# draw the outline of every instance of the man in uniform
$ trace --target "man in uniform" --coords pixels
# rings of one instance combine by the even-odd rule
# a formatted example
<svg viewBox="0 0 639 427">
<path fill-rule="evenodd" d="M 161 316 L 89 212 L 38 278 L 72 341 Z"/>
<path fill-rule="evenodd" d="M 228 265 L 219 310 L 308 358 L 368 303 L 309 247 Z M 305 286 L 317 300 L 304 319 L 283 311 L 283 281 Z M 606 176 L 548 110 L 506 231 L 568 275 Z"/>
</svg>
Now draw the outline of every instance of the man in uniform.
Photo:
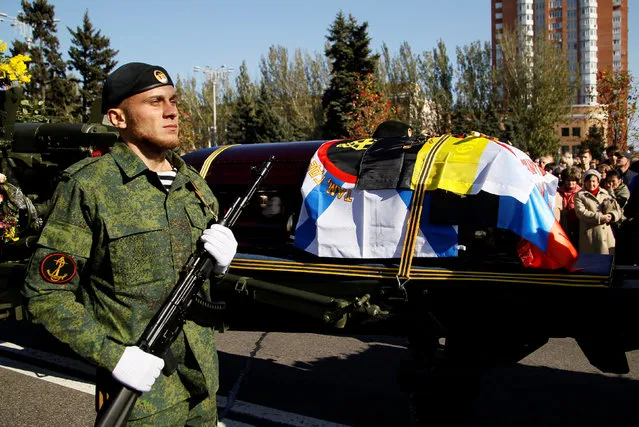
<svg viewBox="0 0 639 427">
<path fill-rule="evenodd" d="M 165 361 L 140 349 L 135 344 L 178 280 L 179 273 L 200 240 L 216 262 L 215 275 L 224 274 L 236 251 L 237 244 L 230 229 L 217 224 L 207 228 L 210 221 L 217 219 L 218 203 L 204 180 L 171 150 L 178 147 L 178 116 L 176 92 L 168 73 L 161 67 L 140 63 L 127 63 L 108 76 L 103 90 L 102 111 L 119 130 L 121 139 L 106 156 L 83 160 L 67 169 L 56 193 L 53 206 L 29 265 L 23 294 L 29 299 L 28 307 L 32 316 L 56 337 L 99 368 L 97 387 L 99 392 L 110 392 L 118 382 L 143 393 L 138 400 L 129 420 L 132 425 L 217 425 L 215 395 L 218 387 L 217 362 L 213 330 L 188 320 L 171 350 L 177 363 L 177 370 L 169 376 L 159 375 Z M 96 402 L 105 394 L 97 393 Z"/>
</svg>

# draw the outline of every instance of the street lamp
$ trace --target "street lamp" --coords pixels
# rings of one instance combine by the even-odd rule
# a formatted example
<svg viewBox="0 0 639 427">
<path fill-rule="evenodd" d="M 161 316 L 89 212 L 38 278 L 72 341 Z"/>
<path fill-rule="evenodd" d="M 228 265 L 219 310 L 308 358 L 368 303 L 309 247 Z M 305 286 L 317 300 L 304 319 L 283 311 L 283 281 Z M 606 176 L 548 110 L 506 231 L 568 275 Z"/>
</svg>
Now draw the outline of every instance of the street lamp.
<svg viewBox="0 0 639 427">
<path fill-rule="evenodd" d="M 26 23 L 19 21 L 17 17 L 10 16 L 6 13 L 0 12 L 0 22 L 8 21 L 22 37 L 27 43 L 27 48 L 29 49 L 31 48 L 33 28 L 32 26 Z"/>
<path fill-rule="evenodd" d="M 211 145 L 215 146 L 218 144 L 217 137 L 216 111 L 217 93 L 217 87 L 218 83 L 222 78 L 226 78 L 234 69 L 223 65 L 219 68 L 215 69 L 208 65 L 203 68 L 196 66 L 193 68 L 195 72 L 202 72 L 205 76 L 213 85 L 213 101 L 212 105 L 213 111 L 213 122 L 211 139 L 209 141 L 208 146 L 211 147 Z"/>
</svg>

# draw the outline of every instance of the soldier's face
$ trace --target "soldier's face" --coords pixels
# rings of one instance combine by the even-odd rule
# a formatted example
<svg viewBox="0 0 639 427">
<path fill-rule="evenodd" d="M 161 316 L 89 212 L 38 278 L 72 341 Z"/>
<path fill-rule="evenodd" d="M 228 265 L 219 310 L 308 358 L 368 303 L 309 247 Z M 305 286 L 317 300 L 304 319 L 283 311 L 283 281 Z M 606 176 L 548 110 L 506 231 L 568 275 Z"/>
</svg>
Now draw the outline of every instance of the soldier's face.
<svg viewBox="0 0 639 427">
<path fill-rule="evenodd" d="M 164 151 L 179 147 L 177 97 L 174 87 L 166 85 L 128 97 L 120 106 L 125 116 L 126 126 L 123 132 L 128 138 L 127 142 L 139 142 L 156 147 Z"/>
</svg>

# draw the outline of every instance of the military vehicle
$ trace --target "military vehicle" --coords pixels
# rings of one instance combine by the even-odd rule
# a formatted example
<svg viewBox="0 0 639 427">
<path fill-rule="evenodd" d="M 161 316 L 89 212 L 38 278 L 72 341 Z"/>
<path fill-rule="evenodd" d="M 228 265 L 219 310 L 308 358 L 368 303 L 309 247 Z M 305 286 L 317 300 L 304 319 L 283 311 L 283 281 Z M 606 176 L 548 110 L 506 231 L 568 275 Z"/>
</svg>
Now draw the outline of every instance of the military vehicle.
<svg viewBox="0 0 639 427">
<path fill-rule="evenodd" d="M 306 329 L 389 334 L 408 337 L 414 364 L 400 368 L 400 381 L 411 392 L 415 423 L 434 425 L 453 425 L 467 416 L 468 402 L 478 392 L 481 375 L 493 366 L 518 362 L 555 337 L 574 337 L 592 365 L 604 372 L 627 373 L 629 369 L 625 352 L 639 348 L 637 304 L 639 300 L 638 267 L 615 265 L 612 255 L 582 255 L 570 266 L 529 262 L 521 235 L 497 225 L 504 199 L 484 191 L 469 195 L 429 188 L 430 200 L 423 213 L 435 226 L 456 226 L 459 251 L 453 258 L 415 257 L 406 269 L 406 258 L 346 258 L 338 248 L 326 256 L 312 255 L 296 244 L 303 221 L 308 221 L 308 187 L 309 179 L 325 183 L 327 170 L 317 171 L 318 157 L 330 163 L 330 150 L 340 146 L 364 148 L 344 154 L 342 168 L 362 179 L 364 172 L 374 184 L 388 184 L 383 170 L 391 170 L 396 182 L 406 174 L 405 167 L 425 145 L 434 145 L 443 138 L 428 139 L 398 134 L 361 141 L 323 141 L 255 144 L 215 147 L 184 155 L 186 161 L 201 172 L 224 208 L 253 180 L 251 170 L 273 155 L 277 159 L 247 213 L 240 218 L 234 229 L 240 245 L 227 277 L 216 287 L 218 298 L 227 302 L 227 321 L 231 328 L 277 328 L 292 330 Z M 336 217 L 335 223 L 322 224 L 346 246 L 351 231 L 343 227 L 344 217 Z M 336 199 L 352 196 L 346 188 L 329 184 L 319 190 Z M 457 147 L 491 139 L 479 134 L 455 139 Z M 520 155 L 521 167 L 540 175 L 533 162 Z M 438 176 L 452 164 L 444 160 L 431 175 Z M 376 232 L 360 225 L 358 239 L 365 240 L 365 234 Z M 506 182 L 514 180 L 505 167 L 501 179 Z M 360 211 L 360 215 L 380 216 L 380 211 Z M 516 151 L 502 143 L 503 153 Z M 331 207 L 319 206 L 316 210 L 328 212 Z M 295 315 L 315 319 L 306 323 Z M 404 166 L 396 167 L 401 157 Z M 409 234 L 404 228 L 402 238 Z"/>
<path fill-rule="evenodd" d="M 636 267 L 615 265 L 612 255 L 584 256 L 571 260 L 571 251 L 548 262 L 522 236 L 522 218 L 547 220 L 547 215 L 513 210 L 507 225 L 503 220 L 505 200 L 494 192 L 474 188 L 472 180 L 465 183 L 467 192 L 444 189 L 432 183 L 445 176 L 454 156 L 449 152 L 441 161 L 441 144 L 448 143 L 467 159 L 484 157 L 471 149 L 480 143 L 495 148 L 501 154 L 485 164 L 505 174 L 498 181 L 506 183 L 514 179 L 500 161 L 517 150 L 483 135 L 429 138 L 411 135 L 404 127 L 391 127 L 366 140 L 291 142 L 221 146 L 191 152 L 183 158 L 204 176 L 225 211 L 254 180 L 252 170 L 261 166 L 272 155 L 276 159 L 271 171 L 234 228 L 240 247 L 227 276 L 215 289 L 215 298 L 226 303 L 223 320 L 231 329 L 294 330 L 388 334 L 408 337 L 414 363 L 400 368 L 400 380 L 411 393 L 415 422 L 448 425 L 464 417 L 484 371 L 499 364 L 515 363 L 544 345 L 552 337 L 574 337 L 592 364 L 604 372 L 623 373 L 629 370 L 625 352 L 639 348 L 639 340 L 633 329 L 638 323 L 639 281 Z M 3 242 L 0 260 L 0 316 L 24 317 L 18 292 L 31 245 L 37 235 L 60 170 L 81 158 L 104 153 L 117 138 L 117 131 L 99 124 L 20 124 L 2 127 L 0 165 L 8 183 L 24 197 L 12 197 L 20 216 L 17 240 Z M 343 224 L 343 215 L 331 222 L 329 206 L 311 208 L 311 203 L 326 198 L 352 204 L 356 191 L 365 191 L 373 199 L 396 203 L 351 215 L 356 222 L 365 217 L 369 223 Z M 390 254 L 377 252 L 353 254 L 353 234 L 357 243 L 383 238 L 389 231 L 372 222 L 399 218 L 398 240 Z M 527 191 L 552 187 L 527 158 L 517 154 L 515 164 L 533 177 Z M 351 252 L 342 251 L 339 244 L 323 245 L 328 252 L 316 254 L 319 234 L 337 236 L 338 243 L 349 244 Z M 318 168 L 318 159 L 341 165 L 328 181 L 326 169 Z M 443 231 L 449 245 L 442 249 L 434 244 L 433 230 Z M 414 183 L 414 171 L 425 166 L 430 171 Z M 5 105 L 3 125 L 13 121 Z M 419 157 L 422 151 L 433 152 L 433 156 Z M 337 158 L 332 159 L 329 150 L 337 150 Z M 420 203 L 407 203 L 418 195 Z M 539 192 L 546 202 L 550 195 Z"/>
<path fill-rule="evenodd" d="M 118 132 L 114 128 L 95 123 L 82 124 L 60 123 L 15 123 L 16 111 L 20 104 L 22 93 L 20 87 L 13 87 L 9 90 L 0 91 L 0 172 L 3 176 L 0 188 L 0 319 L 11 317 L 21 319 L 26 316 L 19 292 L 20 284 L 23 280 L 25 266 L 49 209 L 49 204 L 63 170 L 81 159 L 106 153 L 118 138 Z"/>
</svg>

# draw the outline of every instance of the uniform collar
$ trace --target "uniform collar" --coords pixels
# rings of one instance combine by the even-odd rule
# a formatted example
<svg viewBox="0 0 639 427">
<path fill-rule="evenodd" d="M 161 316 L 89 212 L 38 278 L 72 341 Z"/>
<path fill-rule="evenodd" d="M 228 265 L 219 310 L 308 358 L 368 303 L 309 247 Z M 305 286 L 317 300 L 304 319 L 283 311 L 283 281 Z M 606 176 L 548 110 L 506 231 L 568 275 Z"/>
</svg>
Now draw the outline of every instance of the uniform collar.
<svg viewBox="0 0 639 427">
<path fill-rule="evenodd" d="M 120 141 L 115 143 L 111 151 L 111 154 L 117 164 L 127 177 L 127 178 L 131 179 L 150 170 L 145 164 L 124 142 Z M 173 167 L 177 169 L 181 174 L 185 174 L 187 167 L 182 158 L 172 151 L 169 151 L 165 154 L 167 159 Z"/>
</svg>

